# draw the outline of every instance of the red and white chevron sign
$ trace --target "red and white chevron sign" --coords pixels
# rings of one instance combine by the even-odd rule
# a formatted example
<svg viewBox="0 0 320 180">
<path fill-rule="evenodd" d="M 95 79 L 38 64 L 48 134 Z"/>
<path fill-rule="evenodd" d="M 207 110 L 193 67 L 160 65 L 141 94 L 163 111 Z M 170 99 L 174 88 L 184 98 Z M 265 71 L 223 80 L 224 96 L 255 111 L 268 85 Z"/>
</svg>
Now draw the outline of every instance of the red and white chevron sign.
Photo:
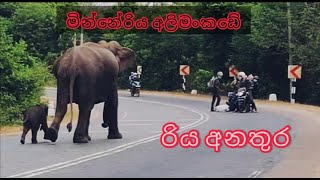
<svg viewBox="0 0 320 180">
<path fill-rule="evenodd" d="M 180 65 L 180 75 L 189 75 L 190 73 L 190 66 L 188 65 Z"/>
</svg>

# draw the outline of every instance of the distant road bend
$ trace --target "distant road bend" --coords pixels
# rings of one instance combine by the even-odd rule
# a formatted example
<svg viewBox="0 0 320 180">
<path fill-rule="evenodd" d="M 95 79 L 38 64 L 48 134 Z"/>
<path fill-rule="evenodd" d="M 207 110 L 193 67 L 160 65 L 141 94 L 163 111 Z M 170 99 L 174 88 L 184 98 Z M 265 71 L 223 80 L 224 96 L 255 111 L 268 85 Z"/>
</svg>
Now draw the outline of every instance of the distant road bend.
<svg viewBox="0 0 320 180">
<path fill-rule="evenodd" d="M 92 141 L 86 144 L 72 144 L 73 130 L 70 134 L 65 127 L 61 126 L 58 140 L 54 143 L 42 139 L 43 135 L 42 130 L 38 135 L 38 144 L 34 145 L 30 143 L 31 134 L 27 135 L 25 146 L 19 143 L 20 134 L 9 136 L 1 136 L 1 177 L 42 177 L 46 178 L 77 177 L 90 177 L 94 178 L 113 177 L 230 177 L 260 177 L 266 172 L 279 163 L 283 157 L 279 152 L 287 150 L 274 147 L 272 151 L 266 154 L 248 145 L 244 148 L 232 149 L 222 145 L 221 151 L 217 153 L 205 145 L 204 138 L 211 129 L 218 129 L 222 131 L 238 129 L 246 131 L 264 129 L 274 133 L 287 125 L 291 126 L 290 134 L 294 143 L 297 134 L 295 121 L 286 116 L 274 113 L 259 107 L 259 113 L 247 113 L 209 112 L 210 104 L 199 100 L 176 98 L 158 95 L 143 94 L 139 97 L 131 97 L 129 92 L 119 91 L 119 128 L 124 138 L 120 140 L 107 140 L 107 130 L 101 127 L 103 107 L 102 103 L 95 106 L 91 116 L 90 129 L 90 134 Z M 185 149 L 180 146 L 170 149 L 163 147 L 160 142 L 161 129 L 164 124 L 171 121 L 175 122 L 180 128 L 179 134 L 193 129 L 199 131 L 201 143 L 199 147 L 194 149 Z M 55 99 L 56 89 L 46 89 L 46 96 Z"/>
</svg>

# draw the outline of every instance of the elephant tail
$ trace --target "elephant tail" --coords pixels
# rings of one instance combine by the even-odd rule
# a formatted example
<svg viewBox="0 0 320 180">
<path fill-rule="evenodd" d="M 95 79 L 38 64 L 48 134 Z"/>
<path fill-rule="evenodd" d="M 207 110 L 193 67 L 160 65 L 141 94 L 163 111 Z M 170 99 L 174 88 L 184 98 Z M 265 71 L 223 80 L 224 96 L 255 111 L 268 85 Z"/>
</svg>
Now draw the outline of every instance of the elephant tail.
<svg viewBox="0 0 320 180">
<path fill-rule="evenodd" d="M 70 93 L 70 99 L 71 113 L 71 117 L 70 121 L 67 125 L 67 128 L 70 133 L 72 129 L 73 113 L 73 90 L 75 78 L 76 76 L 74 72 L 70 77 L 70 85 L 69 89 Z"/>
</svg>

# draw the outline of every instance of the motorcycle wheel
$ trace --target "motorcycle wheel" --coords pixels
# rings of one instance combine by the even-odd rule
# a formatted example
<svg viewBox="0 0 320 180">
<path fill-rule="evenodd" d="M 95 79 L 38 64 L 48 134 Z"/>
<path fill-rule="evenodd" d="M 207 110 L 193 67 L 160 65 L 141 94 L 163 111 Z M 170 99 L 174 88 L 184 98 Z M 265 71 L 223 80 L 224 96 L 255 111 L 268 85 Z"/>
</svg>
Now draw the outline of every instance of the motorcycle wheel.
<svg viewBox="0 0 320 180">
<path fill-rule="evenodd" d="M 140 89 L 137 89 L 137 97 L 140 97 Z"/>
<path fill-rule="evenodd" d="M 250 104 L 247 104 L 246 107 L 246 112 L 250 112 L 252 108 Z"/>
<path fill-rule="evenodd" d="M 240 113 L 245 113 L 247 109 L 246 107 L 247 107 L 244 102 L 239 102 L 238 105 L 238 109 Z"/>
</svg>

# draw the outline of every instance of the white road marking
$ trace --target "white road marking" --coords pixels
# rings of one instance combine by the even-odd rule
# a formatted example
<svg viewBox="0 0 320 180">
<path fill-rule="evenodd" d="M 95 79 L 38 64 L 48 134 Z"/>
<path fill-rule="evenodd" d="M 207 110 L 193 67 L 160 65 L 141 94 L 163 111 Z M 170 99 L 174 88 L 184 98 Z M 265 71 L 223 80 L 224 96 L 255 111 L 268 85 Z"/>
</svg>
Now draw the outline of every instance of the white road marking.
<svg viewBox="0 0 320 180">
<path fill-rule="evenodd" d="M 255 178 L 259 176 L 262 172 L 264 170 L 258 170 L 260 171 L 255 171 L 251 173 L 248 177 L 249 178 Z"/>
<path fill-rule="evenodd" d="M 251 173 L 248 177 L 249 178 L 254 177 L 252 176 L 256 175 L 257 171 L 255 171 Z"/>
<path fill-rule="evenodd" d="M 139 140 L 129 143 L 104 151 L 99 152 L 89 155 L 81 157 L 71 160 L 51 165 L 41 168 L 9 176 L 7 178 L 22 177 L 27 178 L 39 175 L 57 170 L 76 165 L 85 162 L 103 157 L 116 153 L 120 152 L 124 150 L 132 148 L 138 145 L 158 140 L 161 134 L 157 134 L 157 135 L 152 136 Z M 199 115 L 200 116 L 198 120 L 197 121 L 185 126 L 181 127 L 180 128 L 178 132 L 184 131 L 184 130 L 196 127 L 208 121 L 209 119 L 209 115 L 205 113 L 199 111 L 188 107 L 170 104 L 167 104 L 153 101 L 141 100 L 135 100 L 127 98 L 123 98 L 123 99 L 127 99 L 133 101 L 144 102 L 163 105 L 182 109 L 190 111 L 195 113 Z"/>
<path fill-rule="evenodd" d="M 258 171 L 258 172 L 255 177 L 258 177 L 262 172 L 262 170 Z"/>
<path fill-rule="evenodd" d="M 127 117 L 128 113 L 126 112 L 124 112 L 124 114 L 122 118 L 123 119 L 125 119 Z"/>
</svg>

